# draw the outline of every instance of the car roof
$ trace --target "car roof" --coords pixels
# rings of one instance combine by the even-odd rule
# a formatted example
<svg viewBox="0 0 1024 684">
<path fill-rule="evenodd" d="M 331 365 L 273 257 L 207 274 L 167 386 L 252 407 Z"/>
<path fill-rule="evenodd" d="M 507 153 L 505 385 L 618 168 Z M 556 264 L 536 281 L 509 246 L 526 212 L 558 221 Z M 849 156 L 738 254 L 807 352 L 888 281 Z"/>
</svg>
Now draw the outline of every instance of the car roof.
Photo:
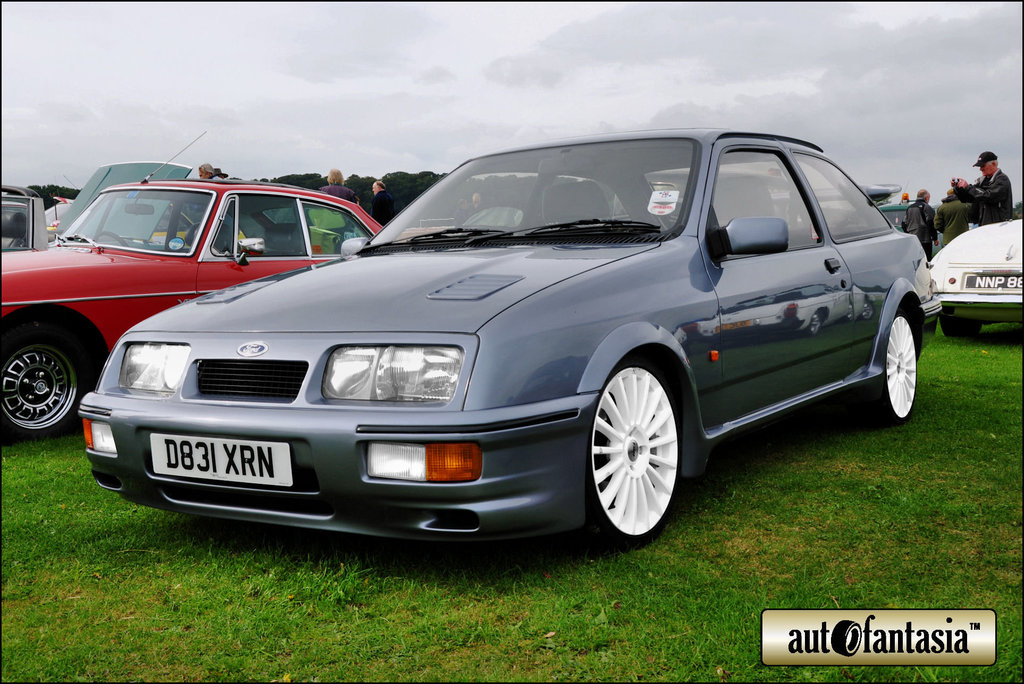
<svg viewBox="0 0 1024 684">
<path fill-rule="evenodd" d="M 823 154 L 822 148 L 810 142 L 796 138 L 774 134 L 762 133 L 728 129 L 706 128 L 674 128 L 672 129 L 653 129 L 591 135 L 565 138 L 509 148 L 493 154 L 541 149 L 566 145 L 576 145 L 593 143 L 662 138 L 694 139 L 703 144 L 709 145 L 723 138 L 751 138 L 776 141 L 804 147 Z M 487 153 L 480 158 L 494 156 Z"/>
<path fill-rule="evenodd" d="M 167 179 L 169 180 L 149 181 L 113 185 L 104 189 L 100 194 L 116 190 L 147 188 L 179 188 L 201 190 L 210 190 L 222 192 L 229 190 L 275 190 L 299 194 L 310 198 L 362 209 L 358 202 L 351 202 L 317 190 L 286 184 L 260 181 L 193 179 Z"/>
<path fill-rule="evenodd" d="M 3 195 L 8 196 L 37 197 L 41 196 L 34 190 L 30 188 L 20 186 L 2 185 Z"/>
<path fill-rule="evenodd" d="M 229 179 L 164 179 L 153 181 L 141 181 L 133 183 L 123 183 L 113 187 L 123 188 L 128 187 L 143 187 L 151 185 L 186 187 L 200 189 L 223 189 L 227 187 L 251 187 L 265 189 L 279 189 L 317 193 L 317 190 L 287 184 L 264 181 Z"/>
</svg>

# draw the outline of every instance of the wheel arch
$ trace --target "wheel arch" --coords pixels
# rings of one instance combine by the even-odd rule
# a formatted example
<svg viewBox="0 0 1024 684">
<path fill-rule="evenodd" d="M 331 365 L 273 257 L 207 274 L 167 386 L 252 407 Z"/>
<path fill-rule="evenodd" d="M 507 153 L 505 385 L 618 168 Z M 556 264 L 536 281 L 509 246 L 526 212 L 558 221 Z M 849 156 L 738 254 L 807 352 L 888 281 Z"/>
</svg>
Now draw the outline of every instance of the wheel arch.
<svg viewBox="0 0 1024 684">
<path fill-rule="evenodd" d="M 25 323 L 47 323 L 67 330 L 74 334 L 85 347 L 91 358 L 96 361 L 98 373 L 110 351 L 101 332 L 88 318 L 79 312 L 63 306 L 52 305 L 38 305 L 20 308 L 3 317 L 3 332 L 7 332 Z"/>
<path fill-rule="evenodd" d="M 704 472 L 710 450 L 708 440 L 703 432 L 696 383 L 688 355 L 677 339 L 667 329 L 645 322 L 634 322 L 616 329 L 604 338 L 592 354 L 579 382 L 578 393 L 599 393 L 620 361 L 632 355 L 641 356 L 663 372 L 677 403 L 679 412 L 680 458 L 680 472 L 683 477 L 697 477 Z"/>
<path fill-rule="evenodd" d="M 891 328 L 898 312 L 902 309 L 908 319 L 915 342 L 916 354 L 919 359 L 924 343 L 924 333 L 925 313 L 915 289 L 909 281 L 901 279 L 893 283 L 882 306 L 877 333 L 873 341 L 866 374 L 874 380 L 858 389 L 856 396 L 861 400 L 874 400 L 881 396 L 884 388 L 888 341 Z"/>
</svg>

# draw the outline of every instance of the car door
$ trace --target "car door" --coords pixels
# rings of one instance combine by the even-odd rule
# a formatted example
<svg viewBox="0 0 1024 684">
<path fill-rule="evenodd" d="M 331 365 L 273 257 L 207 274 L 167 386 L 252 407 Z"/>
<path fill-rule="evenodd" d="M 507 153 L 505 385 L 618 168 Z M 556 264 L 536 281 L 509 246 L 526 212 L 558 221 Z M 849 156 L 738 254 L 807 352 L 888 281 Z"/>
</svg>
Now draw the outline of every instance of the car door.
<svg viewBox="0 0 1024 684">
<path fill-rule="evenodd" d="M 903 264 L 911 262 L 918 271 L 927 257 L 915 242 L 906 240 L 902 232 L 894 232 L 883 213 L 867 199 L 859 187 L 837 166 L 825 158 L 805 153 L 795 153 L 794 159 L 818 205 L 830 239 L 840 252 L 853 291 L 852 334 L 850 360 L 852 372 L 867 361 L 877 333 L 882 309 L 892 281 L 892 272 Z M 879 247 L 880 242 L 886 243 L 886 247 Z"/>
<path fill-rule="evenodd" d="M 284 194 L 238 192 L 225 197 L 219 210 L 198 271 L 196 288 L 202 293 L 217 290 L 238 283 L 306 266 L 339 256 L 341 242 L 349 236 L 368 237 L 372 235 L 355 217 L 339 208 Z M 245 253 L 244 259 L 238 258 L 238 241 L 251 245 L 256 241 L 259 247 Z"/>
<path fill-rule="evenodd" d="M 709 270 L 719 300 L 719 338 L 722 385 L 711 401 L 708 419 L 717 423 L 731 420 L 842 379 L 848 366 L 850 330 L 851 284 L 840 255 L 812 218 L 813 213 L 785 154 L 780 149 L 732 146 L 719 154 L 710 197 L 707 231 L 711 231 L 741 217 L 772 217 L 786 219 L 789 240 L 786 251 L 771 254 L 731 255 L 711 262 Z"/>
</svg>

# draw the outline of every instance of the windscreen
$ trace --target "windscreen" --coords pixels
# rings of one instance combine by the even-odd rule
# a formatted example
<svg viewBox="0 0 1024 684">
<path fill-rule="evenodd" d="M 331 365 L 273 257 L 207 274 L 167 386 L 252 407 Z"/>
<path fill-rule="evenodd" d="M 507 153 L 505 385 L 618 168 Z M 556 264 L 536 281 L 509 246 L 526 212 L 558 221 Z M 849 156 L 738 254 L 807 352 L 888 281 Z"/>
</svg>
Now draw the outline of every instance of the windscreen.
<svg viewBox="0 0 1024 684">
<path fill-rule="evenodd" d="M 193 250 L 195 241 L 202 237 L 202 229 L 214 198 L 214 194 L 202 191 L 134 188 L 107 192 L 99 196 L 61 235 L 65 241 L 73 242 L 77 238 L 88 240 L 100 245 L 166 253 L 187 254 Z"/>
<path fill-rule="evenodd" d="M 693 198 L 693 172 L 698 145 L 690 139 L 647 139 L 561 146 L 493 155 L 468 162 L 439 181 L 392 221 L 373 242 L 377 244 L 406 241 L 443 232 L 490 232 L 513 235 L 529 234 L 554 228 L 599 226 L 609 232 L 635 230 L 637 225 L 649 227 L 649 233 L 669 233 L 684 223 Z"/>
</svg>

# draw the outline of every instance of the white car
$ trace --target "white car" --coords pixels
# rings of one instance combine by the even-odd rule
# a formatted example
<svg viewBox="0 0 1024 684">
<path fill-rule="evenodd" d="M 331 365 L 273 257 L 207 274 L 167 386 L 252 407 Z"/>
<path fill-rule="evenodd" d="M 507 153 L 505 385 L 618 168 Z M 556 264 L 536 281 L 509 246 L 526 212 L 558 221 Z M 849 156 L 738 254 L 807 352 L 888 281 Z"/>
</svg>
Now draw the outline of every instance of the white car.
<svg viewBox="0 0 1024 684">
<path fill-rule="evenodd" d="M 946 336 L 961 336 L 977 334 L 983 323 L 1022 321 L 1022 220 L 982 226 L 957 237 L 941 250 L 933 260 L 932 275 L 942 307 L 940 324 Z"/>
</svg>

